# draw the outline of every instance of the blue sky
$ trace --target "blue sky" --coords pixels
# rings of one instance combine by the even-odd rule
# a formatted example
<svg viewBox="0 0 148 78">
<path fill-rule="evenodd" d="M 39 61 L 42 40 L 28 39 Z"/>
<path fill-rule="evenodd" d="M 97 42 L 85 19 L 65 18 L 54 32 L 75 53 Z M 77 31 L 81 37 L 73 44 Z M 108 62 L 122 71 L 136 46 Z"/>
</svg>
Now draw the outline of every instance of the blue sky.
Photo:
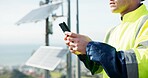
<svg viewBox="0 0 148 78">
<path fill-rule="evenodd" d="M 29 23 L 18 25 L 20 26 L 15 25 L 15 23 L 32 10 L 38 8 L 39 8 L 39 1 L 41 0 L 1 0 L 0 3 L 0 11 L 1 9 L 0 16 L 0 44 L 29 44 L 27 43 L 36 44 L 44 44 L 45 26 L 45 22 L 44 20 L 40 21 L 37 23 Z M 120 22 L 120 15 L 118 14 L 112 14 L 110 11 L 109 5 L 108 4 L 109 0 L 79 0 L 80 14 L 80 33 L 83 34 L 87 35 L 93 39 L 94 40 L 98 41 L 102 41 L 106 31 L 111 27 L 119 24 Z M 54 33 L 53 35 L 50 35 L 50 43 L 54 45 L 59 44 L 64 44 L 64 43 L 63 39 L 64 35 L 61 30 L 58 26 L 59 23 L 63 21 L 66 21 L 66 17 L 62 17 L 64 18 L 60 18 L 56 19 L 53 23 L 54 25 L 53 29 Z M 75 32 L 75 26 L 76 18 L 75 14 L 76 14 L 75 4 L 76 0 L 71 0 L 71 5 L 72 9 L 71 13 L 72 23 L 72 31 Z M 148 5 L 148 1 L 145 1 L 146 5 Z M 64 7 L 65 11 L 67 8 L 68 7 Z M 66 0 L 65 0 L 65 4 L 66 2 Z M 64 13 L 65 15 L 67 14 L 65 13 Z"/>
</svg>

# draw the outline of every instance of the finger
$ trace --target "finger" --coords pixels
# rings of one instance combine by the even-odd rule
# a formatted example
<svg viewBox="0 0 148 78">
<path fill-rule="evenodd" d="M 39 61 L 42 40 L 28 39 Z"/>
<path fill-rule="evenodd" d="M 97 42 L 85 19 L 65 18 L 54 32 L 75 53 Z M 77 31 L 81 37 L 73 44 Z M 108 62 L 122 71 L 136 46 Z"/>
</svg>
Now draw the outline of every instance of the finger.
<svg viewBox="0 0 148 78">
<path fill-rule="evenodd" d="M 77 37 L 77 34 L 72 32 L 65 32 L 65 35 L 67 35 L 71 37 Z"/>
<path fill-rule="evenodd" d="M 75 53 L 76 51 L 72 49 L 74 48 L 70 47 L 69 48 L 70 52 Z"/>
<path fill-rule="evenodd" d="M 73 50 L 77 51 L 78 49 L 78 47 L 74 47 Z"/>
<path fill-rule="evenodd" d="M 69 46 L 70 44 L 69 49 L 70 51 L 75 54 L 76 50 L 77 52 L 78 47 L 75 46 L 75 43 L 70 43 Z"/>
<path fill-rule="evenodd" d="M 75 43 L 72 41 L 73 39 L 70 39 L 67 37 L 67 39 L 65 39 L 65 42 L 69 47 L 70 45 L 74 45 L 72 43 Z M 71 44 L 70 43 L 71 43 Z"/>
<path fill-rule="evenodd" d="M 71 43 L 67 40 L 65 40 L 66 45 L 70 46 L 68 45 Z"/>
<path fill-rule="evenodd" d="M 70 52 L 77 55 L 80 54 L 82 53 L 80 51 L 79 53 L 76 49 L 76 48 L 69 47 Z"/>
<path fill-rule="evenodd" d="M 70 52 L 75 54 L 76 51 L 72 50 L 70 50 Z"/>
<path fill-rule="evenodd" d="M 64 31 L 65 35 L 71 35 L 71 32 L 69 32 L 65 31 L 65 33 Z"/>
<path fill-rule="evenodd" d="M 73 48 L 71 47 L 69 47 L 69 50 L 73 50 Z"/>
<path fill-rule="evenodd" d="M 69 46 L 73 48 L 77 46 L 77 44 L 72 42 L 71 43 L 70 41 Z"/>
<path fill-rule="evenodd" d="M 64 40 L 67 40 L 68 35 L 67 34 L 64 38 Z"/>
<path fill-rule="evenodd" d="M 77 38 L 67 37 L 67 41 L 68 39 L 69 41 L 74 43 L 78 43 L 79 41 Z"/>
</svg>

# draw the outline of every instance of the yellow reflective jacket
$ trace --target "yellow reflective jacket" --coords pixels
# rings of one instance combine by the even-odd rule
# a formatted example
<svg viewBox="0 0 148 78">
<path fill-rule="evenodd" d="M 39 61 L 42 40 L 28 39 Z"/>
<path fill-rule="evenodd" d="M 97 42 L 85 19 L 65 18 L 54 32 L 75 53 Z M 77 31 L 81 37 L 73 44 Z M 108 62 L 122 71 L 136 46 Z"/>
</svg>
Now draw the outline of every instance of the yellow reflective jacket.
<svg viewBox="0 0 148 78">
<path fill-rule="evenodd" d="M 110 30 L 106 36 L 105 41 L 105 43 L 109 44 L 114 47 L 115 47 L 117 51 L 124 51 L 125 55 L 126 66 L 127 70 L 127 74 L 128 78 L 129 78 L 133 77 L 129 75 L 136 75 L 140 78 L 148 78 L 148 19 L 148 10 L 147 10 L 145 5 L 141 5 L 140 7 L 135 10 L 124 15 L 121 24 L 118 26 L 117 26 Z M 136 61 L 133 61 L 131 63 L 131 59 L 133 60 L 133 58 L 134 57 L 129 57 L 127 56 L 133 55 L 134 53 L 136 57 Z M 139 68 L 135 68 L 136 66 L 129 65 L 127 64 L 131 64 L 132 63 L 137 63 L 138 67 Z M 108 78 L 104 71 L 103 78 Z M 128 55 L 130 54 L 126 53 L 130 51 L 133 51 L 132 54 Z M 135 69 L 139 70 L 136 72 L 138 73 L 136 73 L 132 71 L 136 71 Z"/>
<path fill-rule="evenodd" d="M 89 42 L 86 48 L 86 55 L 78 55 L 79 59 L 83 62 L 87 69 L 88 68 L 91 72 L 93 74 L 101 73 L 102 69 L 105 71 L 103 75 L 104 78 L 108 78 L 108 76 L 112 78 L 148 78 L 148 73 L 147 75 L 148 69 L 148 26 L 148 10 L 147 10 L 145 5 L 141 5 L 140 7 L 135 10 L 124 15 L 122 21 L 120 25 L 115 27 L 109 31 L 105 38 L 105 43 L 97 42 L 93 41 Z"/>
</svg>

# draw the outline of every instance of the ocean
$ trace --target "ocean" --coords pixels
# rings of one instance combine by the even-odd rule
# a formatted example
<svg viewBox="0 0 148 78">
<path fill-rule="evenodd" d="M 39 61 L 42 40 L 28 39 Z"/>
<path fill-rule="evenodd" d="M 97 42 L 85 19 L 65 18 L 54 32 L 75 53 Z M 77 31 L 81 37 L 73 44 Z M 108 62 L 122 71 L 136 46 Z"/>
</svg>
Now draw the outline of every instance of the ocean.
<svg viewBox="0 0 148 78">
<path fill-rule="evenodd" d="M 14 45 L 0 45 L 0 65 L 6 66 L 4 65 L 9 66 L 24 64 L 32 54 L 34 52 L 42 45 L 36 44 L 16 44 Z"/>
<path fill-rule="evenodd" d="M 0 43 L 0 67 L 1 65 L 4 66 L 16 66 L 25 64 L 25 63 L 31 56 L 40 46 L 44 46 L 44 44 L 13 44 L 7 45 L 9 44 L 1 45 Z M 52 46 L 62 47 L 66 48 L 66 45 L 58 43 L 59 44 L 49 44 Z M 72 55 L 72 59 L 74 60 L 76 56 L 73 54 Z M 67 60 L 66 59 L 66 56 L 65 55 L 63 59 Z"/>
</svg>

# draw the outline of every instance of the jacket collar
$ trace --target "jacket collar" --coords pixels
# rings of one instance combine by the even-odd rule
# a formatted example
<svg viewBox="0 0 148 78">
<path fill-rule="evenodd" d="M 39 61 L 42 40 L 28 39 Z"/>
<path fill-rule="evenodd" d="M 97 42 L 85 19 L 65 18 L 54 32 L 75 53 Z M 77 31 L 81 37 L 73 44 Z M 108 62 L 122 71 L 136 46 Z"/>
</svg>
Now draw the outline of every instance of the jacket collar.
<svg viewBox="0 0 148 78">
<path fill-rule="evenodd" d="M 140 7 L 135 10 L 130 12 L 126 14 L 121 18 L 123 22 L 134 22 L 135 21 L 142 16 L 148 14 L 148 10 L 147 10 L 145 5 L 143 3 Z"/>
</svg>

